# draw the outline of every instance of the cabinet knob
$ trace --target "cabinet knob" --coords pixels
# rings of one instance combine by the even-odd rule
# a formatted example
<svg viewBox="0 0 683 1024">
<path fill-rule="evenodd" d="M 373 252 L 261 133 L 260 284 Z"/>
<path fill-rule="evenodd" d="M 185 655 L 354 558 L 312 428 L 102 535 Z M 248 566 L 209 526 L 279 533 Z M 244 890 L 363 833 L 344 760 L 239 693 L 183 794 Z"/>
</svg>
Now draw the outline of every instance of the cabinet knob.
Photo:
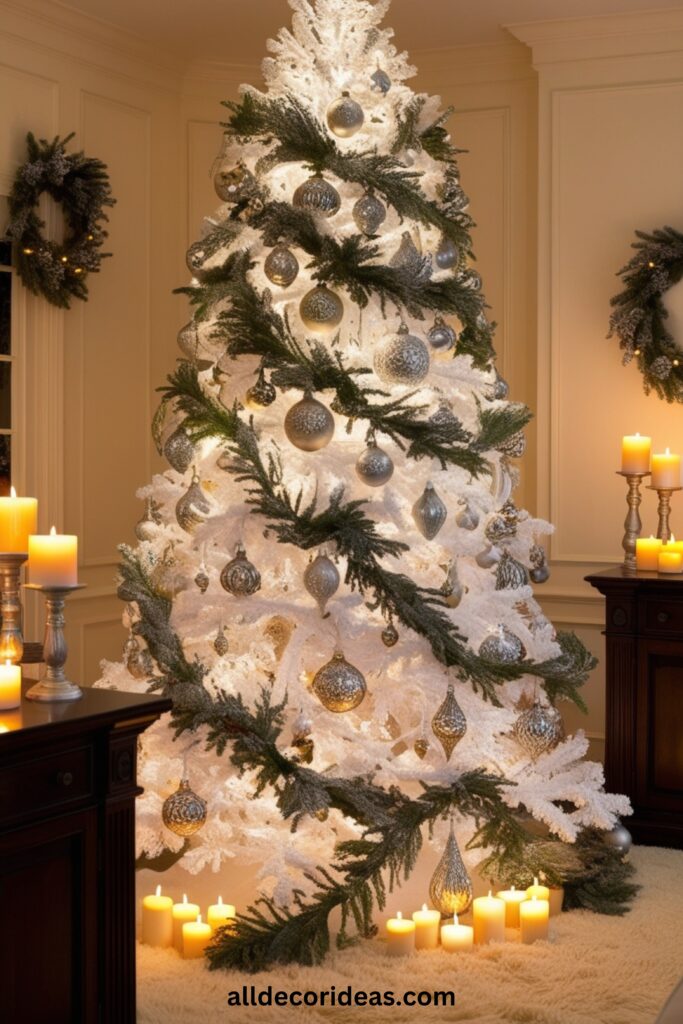
<svg viewBox="0 0 683 1024">
<path fill-rule="evenodd" d="M 657 615 L 657 621 L 661 623 L 665 623 L 669 621 L 670 616 L 668 612 L 664 611 L 660 611 Z"/>
<path fill-rule="evenodd" d="M 57 773 L 57 783 L 65 787 L 70 786 L 73 782 L 74 778 L 72 772 L 67 771 Z"/>
</svg>

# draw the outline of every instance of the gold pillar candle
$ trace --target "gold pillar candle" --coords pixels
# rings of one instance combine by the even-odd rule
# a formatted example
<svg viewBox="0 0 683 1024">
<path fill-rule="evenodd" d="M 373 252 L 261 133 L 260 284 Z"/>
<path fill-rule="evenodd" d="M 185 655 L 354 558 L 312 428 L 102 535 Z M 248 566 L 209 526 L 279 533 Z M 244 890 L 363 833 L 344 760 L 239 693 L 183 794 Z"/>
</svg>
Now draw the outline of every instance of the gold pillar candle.
<svg viewBox="0 0 683 1024">
<path fill-rule="evenodd" d="M 19 707 L 21 703 L 21 683 L 22 675 L 20 665 L 13 665 L 8 658 L 3 665 L 0 665 L 0 710 L 9 710 Z"/>
<path fill-rule="evenodd" d="M 28 537 L 29 571 L 31 584 L 47 587 L 73 586 L 77 584 L 77 569 L 78 543 L 76 535 L 58 535 L 53 525 L 49 535 L 32 535 Z"/>
<path fill-rule="evenodd" d="M 651 487 L 660 490 L 681 488 L 681 457 L 671 452 L 667 446 L 666 452 L 652 455 Z"/>
<path fill-rule="evenodd" d="M 173 937 L 173 920 L 172 916 L 173 900 L 169 897 L 161 896 L 161 885 L 157 885 L 155 894 L 145 896 L 142 902 L 142 918 L 141 939 L 142 943 L 152 946 L 161 947 L 168 947 L 172 945 Z"/>
<path fill-rule="evenodd" d="M 415 924 L 415 949 L 432 949 L 438 947 L 441 918 L 441 913 L 437 910 L 432 910 L 428 909 L 427 905 L 423 904 L 422 909 L 413 913 L 412 918 Z"/>
<path fill-rule="evenodd" d="M 658 567 L 658 556 L 662 546 L 662 541 L 652 536 L 648 538 L 638 538 L 636 541 L 636 566 L 638 570 L 657 571 Z"/>
<path fill-rule="evenodd" d="M 647 474 L 650 468 L 651 438 L 638 434 L 622 437 L 622 461 L 621 472 L 627 474 Z"/>
<path fill-rule="evenodd" d="M 37 528 L 37 499 L 29 497 L 18 497 L 13 486 L 9 497 L 0 497 L 0 552 L 7 553 L 28 552 L 28 535 L 34 534 Z"/>
<path fill-rule="evenodd" d="M 453 922 L 444 924 L 441 928 L 441 944 L 444 950 L 448 952 L 457 952 L 471 950 L 473 946 L 473 929 L 472 927 L 459 924 L 457 915 L 454 915 Z"/>
<path fill-rule="evenodd" d="M 236 916 L 236 910 L 234 905 L 223 903 L 222 896 L 218 896 L 218 903 L 209 906 L 207 913 L 207 923 L 211 926 L 214 931 L 221 927 L 229 925 L 234 925 Z"/>
<path fill-rule="evenodd" d="M 202 957 L 206 948 L 210 941 L 213 934 L 211 926 L 203 922 L 201 914 L 199 914 L 196 921 L 185 922 L 182 926 L 182 952 L 183 958 L 188 959 L 198 958 Z"/>
<path fill-rule="evenodd" d="M 493 896 L 490 889 L 487 896 L 476 898 L 473 902 L 473 931 L 475 944 L 484 944 L 492 942 L 505 942 L 505 927 L 506 905 L 503 900 Z"/>
<path fill-rule="evenodd" d="M 185 894 L 181 903 L 174 904 L 172 909 L 173 927 L 173 945 L 181 954 L 183 950 L 183 937 L 182 930 L 184 923 L 195 921 L 198 919 L 200 910 L 199 904 L 189 903 L 187 895 Z"/>
<path fill-rule="evenodd" d="M 532 899 L 543 899 L 549 902 L 550 898 L 550 888 L 544 885 L 540 885 L 539 882 L 538 877 L 534 877 L 533 884 L 527 888 L 526 893 L 527 898 Z"/>
<path fill-rule="evenodd" d="M 517 890 L 513 885 L 510 890 L 504 890 L 496 892 L 496 896 L 505 903 L 505 926 L 511 928 L 519 928 L 519 905 L 528 898 L 525 890 Z"/>
<path fill-rule="evenodd" d="M 669 544 L 663 544 L 661 549 L 658 554 L 658 573 L 677 574 L 683 573 L 683 552 L 672 550 Z"/>
<path fill-rule="evenodd" d="M 520 924 L 520 936 L 522 944 L 530 944 L 539 940 L 548 939 L 549 901 L 530 898 L 519 906 Z"/>
<path fill-rule="evenodd" d="M 410 955 L 415 949 L 415 938 L 416 926 L 414 921 L 404 919 L 402 913 L 398 911 L 395 918 L 387 920 L 387 954 L 394 957 Z"/>
</svg>

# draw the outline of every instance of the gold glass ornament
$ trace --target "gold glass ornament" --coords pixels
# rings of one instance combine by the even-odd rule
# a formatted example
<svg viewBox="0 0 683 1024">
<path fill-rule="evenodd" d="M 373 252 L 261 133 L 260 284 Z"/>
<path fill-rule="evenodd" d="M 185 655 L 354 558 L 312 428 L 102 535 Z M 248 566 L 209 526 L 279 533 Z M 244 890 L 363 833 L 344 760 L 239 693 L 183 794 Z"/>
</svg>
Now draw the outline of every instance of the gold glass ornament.
<svg viewBox="0 0 683 1024">
<path fill-rule="evenodd" d="M 302 321 L 306 329 L 318 334 L 330 334 L 340 324 L 343 318 L 344 309 L 342 300 L 338 295 L 323 284 L 313 288 L 306 293 L 301 300 L 299 310 Z"/>
<path fill-rule="evenodd" d="M 266 637 L 272 642 L 276 661 L 280 661 L 284 653 L 295 628 L 293 622 L 280 615 L 274 615 L 267 622 L 264 632 Z"/>
<path fill-rule="evenodd" d="M 269 280 L 275 285 L 285 288 L 292 284 L 299 272 L 299 264 L 297 258 L 285 244 L 280 243 L 273 248 L 264 261 L 264 271 Z"/>
<path fill-rule="evenodd" d="M 162 806 L 162 819 L 165 825 L 169 830 L 182 837 L 189 837 L 203 827 L 207 818 L 207 803 L 190 788 L 188 778 L 181 779 L 178 790 L 165 800 Z"/>
<path fill-rule="evenodd" d="M 432 731 L 442 745 L 447 761 L 449 761 L 453 750 L 467 732 L 467 724 L 465 716 L 455 697 L 453 683 L 449 681 L 446 696 L 435 714 L 431 723 Z"/>
<path fill-rule="evenodd" d="M 198 474 L 194 470 L 190 486 L 187 491 L 179 500 L 176 505 L 175 512 L 176 518 L 182 529 L 189 533 L 193 533 L 197 526 L 204 521 L 204 517 L 210 513 L 210 507 L 200 486 Z"/>
<path fill-rule="evenodd" d="M 449 917 L 465 913 L 471 905 L 473 894 L 472 883 L 461 856 L 452 825 L 443 855 L 437 866 L 430 882 L 429 893 L 431 903 L 443 915 Z"/>
<path fill-rule="evenodd" d="M 344 91 L 341 96 L 328 106 L 326 117 L 328 126 L 335 135 L 341 138 L 347 138 L 353 136 L 362 126 L 364 122 L 364 113 L 361 105 L 351 98 L 348 91 Z"/>
<path fill-rule="evenodd" d="M 313 691 L 326 709 L 335 713 L 343 713 L 354 709 L 362 702 L 367 691 L 366 681 L 361 672 L 346 660 L 342 651 L 338 649 L 334 652 L 332 659 L 319 669 L 314 676 L 312 686 Z"/>
<path fill-rule="evenodd" d="M 243 545 L 239 543 L 236 548 L 235 556 L 224 567 L 220 576 L 221 587 L 229 593 L 236 597 L 251 596 L 261 588 L 261 576 L 257 569 L 248 559 Z"/>
<path fill-rule="evenodd" d="M 381 636 L 383 644 L 388 648 L 395 646 L 399 639 L 398 631 L 391 620 L 382 631 Z"/>
<path fill-rule="evenodd" d="M 340 582 L 340 575 L 334 563 L 327 555 L 319 553 L 308 565 L 304 573 L 304 584 L 307 590 L 316 601 L 321 615 L 325 615 L 327 602 L 338 590 Z"/>
<path fill-rule="evenodd" d="M 291 407 L 286 414 L 284 425 L 286 435 L 290 442 L 298 448 L 304 451 L 312 452 L 320 450 L 326 446 L 332 438 L 335 428 L 334 419 L 328 408 L 312 396 L 312 392 L 306 391 L 302 399 Z"/>
</svg>

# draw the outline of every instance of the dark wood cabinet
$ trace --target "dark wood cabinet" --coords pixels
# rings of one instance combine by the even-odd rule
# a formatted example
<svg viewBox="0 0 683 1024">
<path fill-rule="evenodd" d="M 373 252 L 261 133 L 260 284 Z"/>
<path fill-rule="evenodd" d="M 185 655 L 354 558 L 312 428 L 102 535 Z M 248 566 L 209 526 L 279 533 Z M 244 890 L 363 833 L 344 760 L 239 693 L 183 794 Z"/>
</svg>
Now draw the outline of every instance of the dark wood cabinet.
<svg viewBox="0 0 683 1024">
<path fill-rule="evenodd" d="M 627 577 L 620 568 L 588 576 L 586 580 L 606 597 L 606 730 L 605 771 L 607 788 L 629 795 L 635 813 L 626 823 L 637 842 L 683 848 L 683 580 L 648 571 Z"/>
<path fill-rule="evenodd" d="M 19 710 L 0 713 L 0 960 L 3 977 L 0 1018 L 12 1024 L 135 1024 L 134 800 L 140 791 L 136 781 L 137 736 L 171 705 L 166 699 L 86 688 L 82 701 L 66 704 L 37 704 L 24 700 Z"/>
</svg>

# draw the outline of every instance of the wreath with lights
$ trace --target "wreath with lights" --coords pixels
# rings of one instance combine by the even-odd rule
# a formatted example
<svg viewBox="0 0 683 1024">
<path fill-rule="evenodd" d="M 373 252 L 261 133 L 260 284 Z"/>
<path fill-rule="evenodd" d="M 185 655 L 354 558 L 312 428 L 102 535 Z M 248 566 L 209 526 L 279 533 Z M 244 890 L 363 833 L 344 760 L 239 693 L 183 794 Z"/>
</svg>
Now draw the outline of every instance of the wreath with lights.
<svg viewBox="0 0 683 1024">
<path fill-rule="evenodd" d="M 635 358 L 642 375 L 646 393 L 653 391 L 669 402 L 683 402 L 683 352 L 667 327 L 668 312 L 663 301 L 663 295 L 683 278 L 683 234 L 671 227 L 667 226 L 650 233 L 636 231 L 637 241 L 631 245 L 637 252 L 618 273 L 624 284 L 624 290 L 610 301 L 615 311 L 611 314 L 609 337 L 617 336 L 623 352 L 623 363 L 627 364 Z"/>
<path fill-rule="evenodd" d="M 18 169 L 8 201 L 10 218 L 7 234 L 16 245 L 15 265 L 20 278 L 32 292 L 43 296 L 54 305 L 68 309 L 72 298 L 87 300 L 87 274 L 99 271 L 102 259 L 112 254 L 100 252 L 107 233 L 102 224 L 108 220 L 105 208 L 114 206 L 106 165 L 98 159 L 87 157 L 81 152 L 68 154 L 65 148 L 73 134 L 49 142 L 45 139 L 37 140 L 30 132 L 27 136 L 28 161 Z M 65 237 L 61 243 L 46 239 L 43 234 L 45 224 L 37 212 L 38 202 L 44 192 L 62 207 L 65 223 Z"/>
</svg>

